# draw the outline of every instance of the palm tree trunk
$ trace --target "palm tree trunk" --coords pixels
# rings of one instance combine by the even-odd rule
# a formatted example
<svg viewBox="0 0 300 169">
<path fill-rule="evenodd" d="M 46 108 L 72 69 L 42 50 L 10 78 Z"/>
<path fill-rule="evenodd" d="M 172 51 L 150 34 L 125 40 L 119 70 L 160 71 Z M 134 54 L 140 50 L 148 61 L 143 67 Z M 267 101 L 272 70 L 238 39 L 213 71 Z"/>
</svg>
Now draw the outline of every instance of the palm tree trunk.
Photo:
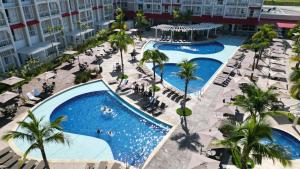
<svg viewBox="0 0 300 169">
<path fill-rule="evenodd" d="M 47 159 L 45 151 L 43 145 L 41 149 L 40 147 L 40 149 L 42 156 L 45 166 L 45 169 L 50 169 Z"/>
<path fill-rule="evenodd" d="M 184 110 L 186 106 L 186 101 L 187 95 L 188 83 L 190 82 L 186 81 L 185 84 L 185 90 L 183 102 L 182 106 L 183 110 Z M 184 112 L 185 114 L 185 111 Z"/>
<path fill-rule="evenodd" d="M 255 68 L 256 58 L 257 53 L 255 51 L 255 54 L 253 58 L 252 70 L 253 72 Z"/>
<path fill-rule="evenodd" d="M 262 49 L 259 51 L 259 55 L 257 56 L 259 56 L 256 61 L 256 69 L 258 69 L 259 60 L 261 60 L 262 54 L 264 50 L 265 49 Z"/>
<path fill-rule="evenodd" d="M 122 71 L 121 69 L 122 75 L 123 78 L 124 74 L 124 66 L 123 57 L 122 50 L 120 49 L 121 63 L 121 67 Z"/>
<path fill-rule="evenodd" d="M 152 86 L 153 94 L 153 98 L 155 95 L 155 90 L 156 78 L 156 74 L 154 70 L 153 72 L 154 80 Z M 155 69 L 155 63 L 153 60 L 153 69 Z"/>
<path fill-rule="evenodd" d="M 161 70 L 160 75 L 161 79 L 160 83 L 163 84 L 163 76 L 164 70 L 163 72 L 163 67 L 161 67 L 161 68 L 160 72 Z"/>
</svg>

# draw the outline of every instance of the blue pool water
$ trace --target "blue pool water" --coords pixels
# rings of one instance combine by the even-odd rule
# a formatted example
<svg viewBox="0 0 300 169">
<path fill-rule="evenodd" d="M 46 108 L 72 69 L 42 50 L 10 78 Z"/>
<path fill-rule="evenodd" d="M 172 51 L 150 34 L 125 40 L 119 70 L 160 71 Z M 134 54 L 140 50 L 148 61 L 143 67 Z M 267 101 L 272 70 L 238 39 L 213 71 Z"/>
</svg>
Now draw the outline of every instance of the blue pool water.
<svg viewBox="0 0 300 169">
<path fill-rule="evenodd" d="M 105 90 L 103 91 L 91 92 L 77 96 L 65 102 L 57 107 L 50 116 L 50 121 L 54 120 L 58 117 L 63 115 L 67 116 L 67 120 L 61 123 L 65 132 L 89 136 L 105 140 L 109 145 L 112 151 L 115 160 L 123 161 L 135 166 L 142 165 L 152 151 L 168 132 L 171 127 L 158 121 L 150 117 L 148 117 L 138 110 L 121 100 L 110 91 Z M 104 106 L 112 107 L 112 112 L 106 114 L 100 109 Z M 112 131 L 112 136 L 109 136 L 108 131 Z M 97 134 L 98 128 L 101 133 Z"/>
<path fill-rule="evenodd" d="M 204 58 L 198 58 L 196 59 L 190 60 L 197 65 L 197 68 L 195 73 L 197 77 L 199 77 L 202 79 L 190 81 L 188 88 L 188 93 L 193 93 L 201 90 L 202 88 L 218 69 L 222 64 L 221 62 L 214 59 Z M 184 85 L 184 80 L 179 78 L 179 77 L 175 74 L 180 71 L 180 67 L 175 64 L 171 63 L 168 63 L 164 65 L 164 72 L 163 79 L 178 89 L 184 91 L 185 83 Z M 155 67 L 155 71 L 159 76 L 160 74 L 160 69 L 159 67 Z"/>
<path fill-rule="evenodd" d="M 300 141 L 291 135 L 283 131 L 276 129 L 272 129 L 272 131 L 273 143 L 277 144 L 284 148 L 288 154 L 289 157 L 293 160 L 300 159 Z M 271 143 L 271 141 L 267 139 L 265 139 L 261 141 L 266 144 Z"/>
<path fill-rule="evenodd" d="M 218 42 L 207 42 L 209 43 L 193 44 L 173 44 L 165 43 L 167 44 L 160 43 L 156 43 L 152 46 L 155 48 L 159 50 L 164 50 L 168 51 L 169 50 L 173 51 L 177 51 L 194 54 L 210 54 L 217 53 L 223 50 L 224 50 L 224 45 Z"/>
</svg>

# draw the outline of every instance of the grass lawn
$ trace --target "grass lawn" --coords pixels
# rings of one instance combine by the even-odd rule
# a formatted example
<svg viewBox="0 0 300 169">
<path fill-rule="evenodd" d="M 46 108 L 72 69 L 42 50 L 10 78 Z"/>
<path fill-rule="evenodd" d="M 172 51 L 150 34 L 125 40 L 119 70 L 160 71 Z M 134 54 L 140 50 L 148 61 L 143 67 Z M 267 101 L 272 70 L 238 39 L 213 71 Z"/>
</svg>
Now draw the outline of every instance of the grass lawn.
<svg viewBox="0 0 300 169">
<path fill-rule="evenodd" d="M 300 0 L 265 0 L 264 3 L 266 5 L 274 5 L 289 6 L 300 6 Z"/>
</svg>

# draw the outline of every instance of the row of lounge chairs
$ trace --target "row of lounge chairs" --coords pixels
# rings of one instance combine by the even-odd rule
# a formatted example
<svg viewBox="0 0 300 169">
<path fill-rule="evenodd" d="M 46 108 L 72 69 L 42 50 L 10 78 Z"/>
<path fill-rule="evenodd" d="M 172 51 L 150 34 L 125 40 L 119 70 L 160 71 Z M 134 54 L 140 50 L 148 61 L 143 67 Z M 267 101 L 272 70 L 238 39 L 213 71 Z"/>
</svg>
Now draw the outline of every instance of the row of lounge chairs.
<svg viewBox="0 0 300 169">
<path fill-rule="evenodd" d="M 151 70 L 150 70 L 145 66 L 137 66 L 136 68 L 139 72 L 143 73 L 148 76 L 152 76 L 153 74 Z"/>
<path fill-rule="evenodd" d="M 162 114 L 163 113 L 164 113 L 166 107 L 167 107 L 166 103 L 159 101 L 157 97 L 155 98 L 152 97 L 147 103 L 142 106 L 141 106 L 143 110 L 148 112 L 152 114 L 153 116 L 157 116 Z"/>
<path fill-rule="evenodd" d="M 178 102 L 182 99 L 184 98 L 184 94 L 183 92 L 178 90 L 171 87 L 166 87 L 164 88 L 162 93 L 165 94 L 167 94 L 167 97 L 171 98 L 171 100 Z M 191 98 L 188 94 L 187 96 L 187 100 L 186 101 L 192 100 L 191 99 Z"/>
<path fill-rule="evenodd" d="M 109 166 L 107 161 L 101 161 L 99 164 L 97 169 L 120 169 L 124 169 L 120 163 L 114 163 L 110 168 L 107 166 Z M 94 163 L 88 163 L 85 168 L 86 169 L 96 169 L 96 166 L 95 168 L 96 164 Z"/>
<path fill-rule="evenodd" d="M 44 169 L 45 167 L 45 165 L 43 161 L 40 161 L 38 164 L 36 160 L 28 160 L 24 162 L 23 163 L 21 167 L 18 166 L 21 164 L 20 162 L 22 159 L 23 158 L 14 153 L 10 147 L 6 147 L 0 151 L 0 168 L 7 169 L 7 168 L 12 169 L 20 169 L 18 168 L 27 169 Z"/>
</svg>

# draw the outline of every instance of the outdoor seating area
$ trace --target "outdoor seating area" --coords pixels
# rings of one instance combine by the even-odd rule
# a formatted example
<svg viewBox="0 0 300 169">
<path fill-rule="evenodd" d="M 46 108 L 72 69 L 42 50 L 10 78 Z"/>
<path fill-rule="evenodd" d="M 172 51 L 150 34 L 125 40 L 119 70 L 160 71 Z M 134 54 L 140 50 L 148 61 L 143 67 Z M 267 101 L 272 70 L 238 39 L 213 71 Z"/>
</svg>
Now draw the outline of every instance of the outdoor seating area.
<svg viewBox="0 0 300 169">
<path fill-rule="evenodd" d="M 19 168 L 26 169 L 44 169 L 44 165 L 43 161 L 39 162 L 38 162 L 35 160 L 27 160 L 23 162 L 21 166 L 20 167 L 20 163 L 22 159 L 23 158 L 19 156 L 13 152 L 11 148 L 7 147 L 1 150 L 0 151 L 0 168 L 19 169 Z"/>
</svg>

